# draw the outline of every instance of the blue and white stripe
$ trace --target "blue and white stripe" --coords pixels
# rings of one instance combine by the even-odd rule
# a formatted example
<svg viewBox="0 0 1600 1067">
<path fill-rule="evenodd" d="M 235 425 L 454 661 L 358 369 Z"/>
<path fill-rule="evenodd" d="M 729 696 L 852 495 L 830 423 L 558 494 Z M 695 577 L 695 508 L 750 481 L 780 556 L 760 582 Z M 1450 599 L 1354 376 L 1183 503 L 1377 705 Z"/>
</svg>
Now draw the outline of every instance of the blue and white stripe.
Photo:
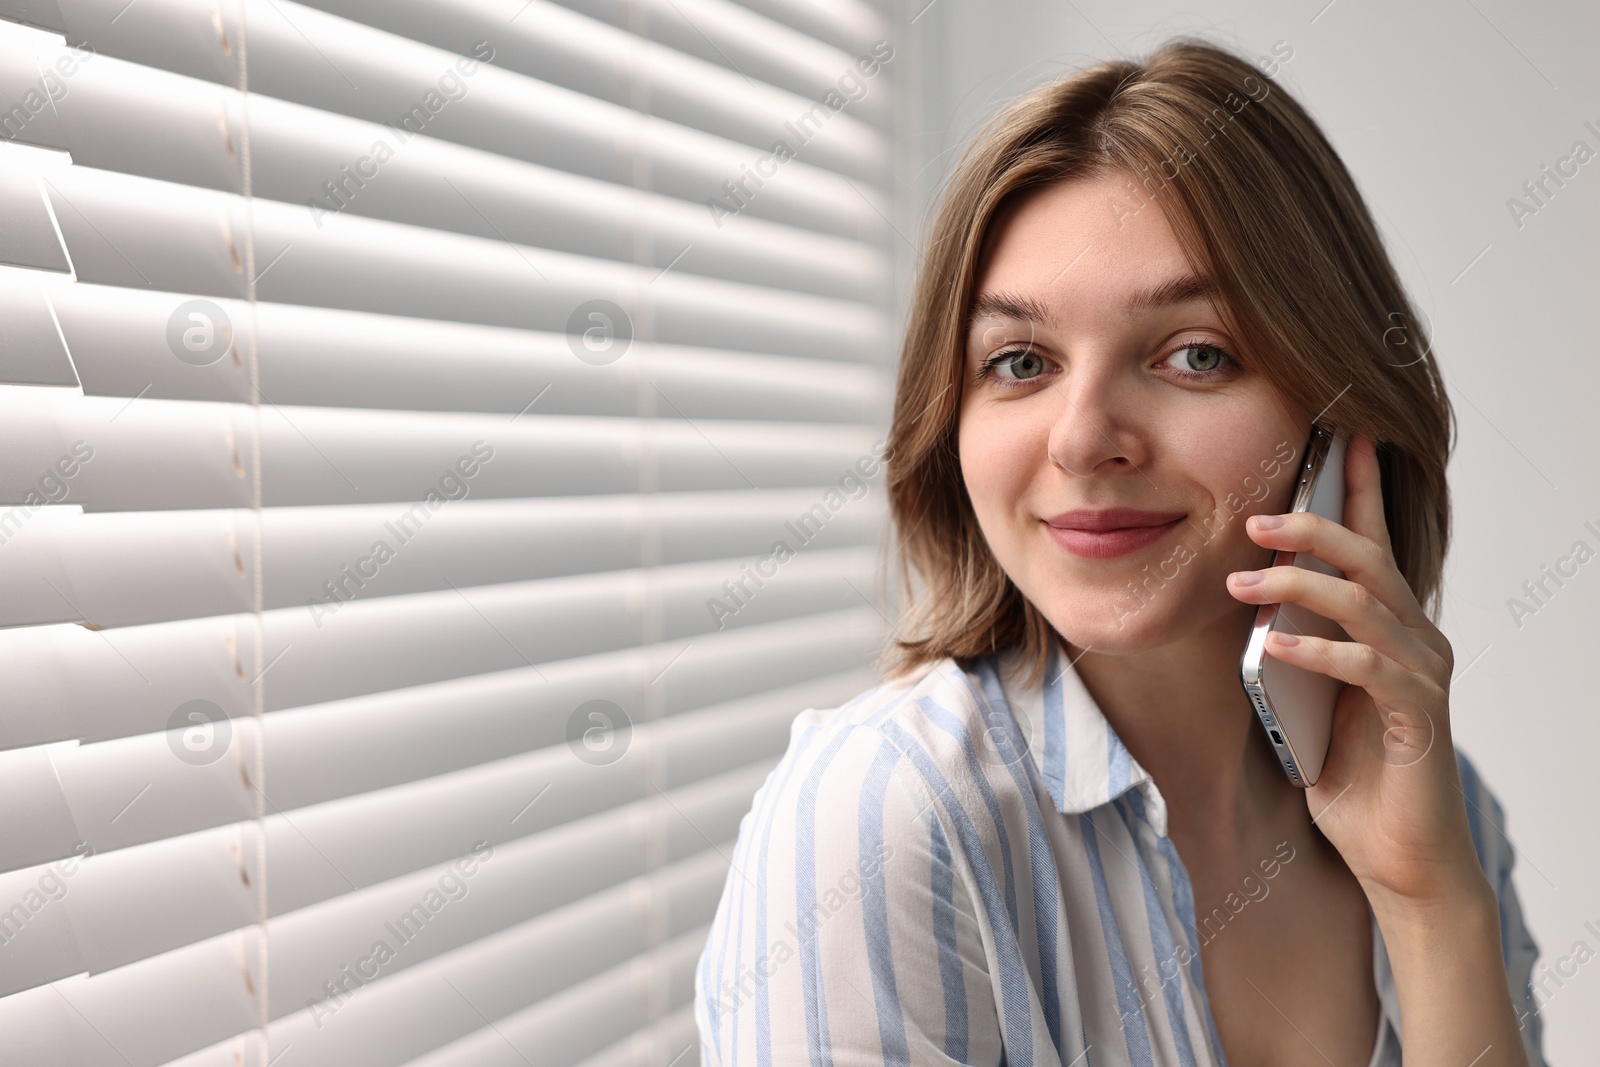
<svg viewBox="0 0 1600 1067">
<path fill-rule="evenodd" d="M 862 1067 L 899 1064 L 963 1064 L 1017 1067 L 1225 1067 L 1201 975 L 1199 937 L 1190 880 L 1166 832 L 1167 807 L 1153 781 L 1124 746 L 1057 648 L 1039 684 L 1017 685 L 1010 659 L 990 658 L 965 671 L 948 659 L 866 693 L 838 709 L 804 711 L 794 722 L 788 750 L 757 794 L 743 822 L 721 901 L 694 979 L 702 1063 L 719 1067 Z M 1459 758 L 1475 846 L 1499 898 L 1507 970 L 1535 1067 L 1543 1066 L 1529 978 L 1538 951 L 1524 925 L 1509 875 L 1512 858 L 1500 806 L 1465 758 Z M 1375 979 L 1384 1014 L 1370 1067 L 1399 1067 L 1398 1003 L 1381 937 L 1374 923 Z"/>
</svg>

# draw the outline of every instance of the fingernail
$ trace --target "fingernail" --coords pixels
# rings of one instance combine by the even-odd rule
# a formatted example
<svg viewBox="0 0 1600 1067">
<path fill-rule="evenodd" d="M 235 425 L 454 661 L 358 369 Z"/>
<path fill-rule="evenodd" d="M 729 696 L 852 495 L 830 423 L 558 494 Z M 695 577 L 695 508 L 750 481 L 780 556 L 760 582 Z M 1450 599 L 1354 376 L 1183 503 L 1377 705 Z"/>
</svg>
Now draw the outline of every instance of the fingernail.
<svg viewBox="0 0 1600 1067">
<path fill-rule="evenodd" d="M 1231 575 L 1236 585 L 1243 586 L 1249 586 L 1257 584 L 1262 580 L 1262 572 L 1258 571 L 1242 571 L 1235 572 Z"/>
<path fill-rule="evenodd" d="M 1297 645 L 1300 639 L 1295 635 L 1279 631 L 1272 631 L 1271 635 L 1277 644 L 1287 647 Z"/>
<path fill-rule="evenodd" d="M 1267 530 L 1279 528 L 1284 525 L 1284 520 L 1282 516 L 1278 515 L 1263 515 L 1254 516 L 1252 520 L 1258 530 Z"/>
</svg>

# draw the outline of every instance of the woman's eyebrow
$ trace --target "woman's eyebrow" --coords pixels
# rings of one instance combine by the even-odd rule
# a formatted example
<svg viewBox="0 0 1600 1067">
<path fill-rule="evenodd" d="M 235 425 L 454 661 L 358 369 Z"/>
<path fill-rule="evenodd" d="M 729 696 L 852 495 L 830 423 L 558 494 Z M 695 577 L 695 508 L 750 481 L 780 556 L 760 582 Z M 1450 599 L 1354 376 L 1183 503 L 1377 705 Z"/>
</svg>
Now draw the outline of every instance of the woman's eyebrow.
<svg viewBox="0 0 1600 1067">
<path fill-rule="evenodd" d="M 1129 296 L 1124 305 L 1124 315 L 1130 318 L 1142 313 L 1203 298 L 1214 301 L 1220 292 L 1216 282 L 1208 276 L 1189 273 L 1172 278 L 1153 286 L 1135 292 Z"/>
<path fill-rule="evenodd" d="M 1054 325 L 1054 317 L 1048 308 L 1040 301 L 1035 298 L 1012 292 L 985 292 L 975 298 L 968 315 L 968 329 L 979 317 L 993 317 L 1008 318 L 1040 325 Z"/>
</svg>

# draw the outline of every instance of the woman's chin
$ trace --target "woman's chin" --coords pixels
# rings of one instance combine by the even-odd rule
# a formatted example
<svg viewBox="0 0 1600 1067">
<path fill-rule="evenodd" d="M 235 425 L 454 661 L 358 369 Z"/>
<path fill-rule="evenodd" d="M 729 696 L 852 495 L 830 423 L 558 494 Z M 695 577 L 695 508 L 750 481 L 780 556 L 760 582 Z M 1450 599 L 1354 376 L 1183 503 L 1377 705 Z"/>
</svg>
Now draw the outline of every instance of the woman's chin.
<svg viewBox="0 0 1600 1067">
<path fill-rule="evenodd" d="M 1211 630 L 1220 625 L 1231 625 L 1234 616 L 1238 616 L 1241 640 L 1252 607 L 1224 595 L 1224 603 L 1209 597 L 1180 596 L 1178 589 L 1162 590 L 1167 595 L 1142 601 L 1111 595 L 1080 594 L 1056 599 L 1056 603 L 1041 608 L 1054 629 L 1072 646 L 1112 655 L 1137 654 L 1181 640 L 1199 629 Z"/>
</svg>

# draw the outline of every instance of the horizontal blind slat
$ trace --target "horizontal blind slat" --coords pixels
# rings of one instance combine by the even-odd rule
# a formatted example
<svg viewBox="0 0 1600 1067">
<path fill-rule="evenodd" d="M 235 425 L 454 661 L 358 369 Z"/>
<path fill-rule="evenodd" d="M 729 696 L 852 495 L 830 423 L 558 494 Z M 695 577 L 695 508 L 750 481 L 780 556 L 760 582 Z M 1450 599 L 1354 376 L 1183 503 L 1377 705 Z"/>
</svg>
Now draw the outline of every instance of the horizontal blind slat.
<svg viewBox="0 0 1600 1067">
<path fill-rule="evenodd" d="M 101 741 L 166 729 L 175 710 L 192 699 L 206 700 L 229 718 L 249 717 L 254 707 L 248 683 L 260 673 L 252 641 L 239 648 L 251 620 L 234 616 L 94 632 L 72 625 L 0 630 L 0 663 L 16 681 L 0 691 L 0 749 L 16 749 L 65 740 Z M 521 672 L 520 678 L 484 678 L 481 685 L 534 684 L 571 670 L 575 679 L 614 676 L 627 680 L 625 692 L 638 699 L 649 682 L 657 681 L 667 711 L 734 698 L 756 679 L 800 680 L 795 664 L 783 667 L 781 650 L 787 642 L 818 655 L 818 674 L 833 672 L 848 649 L 867 649 L 871 644 L 870 608 L 854 607 L 844 611 L 728 629 L 698 637 L 687 653 L 678 642 L 598 654 L 563 664 L 548 660 L 537 672 L 520 660 L 486 670 Z M 306 681 L 296 687 L 310 705 L 454 679 L 465 685 L 476 675 L 457 671 L 441 659 L 433 667 L 387 685 L 329 687 Z M 290 691 L 267 703 L 268 711 L 296 707 Z M 428 696 L 401 691 L 393 698 L 399 703 Z M 670 677 L 656 677 L 676 657 Z"/>
<path fill-rule="evenodd" d="M 9 597 L 0 609 L 0 623 L 11 625 L 86 620 L 105 628 L 168 619 L 240 613 L 251 610 L 254 553 L 257 528 L 248 512 L 214 511 L 61 516 L 58 520 L 28 523 L 0 548 L 0 580 L 8 589 L 27 588 L 43 578 L 42 604 L 20 603 Z M 59 576 L 51 582 L 38 568 L 41 559 Z"/>
<path fill-rule="evenodd" d="M 236 350 L 258 352 L 262 391 L 277 405 L 410 410 L 636 416 L 639 386 L 659 388 L 664 398 L 658 418 L 767 420 L 790 422 L 875 422 L 890 402 L 888 379 L 878 368 L 827 361 L 823 374 L 816 360 L 636 342 L 612 365 L 592 365 L 575 357 L 572 339 L 557 334 L 280 304 L 248 304 L 224 299 L 217 303 L 230 323 Z M 0 305 L 25 321 L 28 337 L 38 337 L 31 359 L 55 364 L 60 380 L 43 384 L 73 384 L 73 362 L 89 395 L 247 403 L 250 384 L 243 362 L 226 357 L 201 368 L 174 357 L 166 331 L 175 310 L 192 296 L 77 283 L 50 287 L 48 294 L 72 354 L 68 361 L 45 302 L 45 290 L 26 277 L 9 289 L 0 273 Z"/>
<path fill-rule="evenodd" d="M 244 190 L 242 155 L 237 141 L 243 129 L 243 99 L 234 89 L 94 53 L 88 49 L 62 47 L 57 43 L 32 55 L 19 49 L 0 51 L 0 99 L 19 99 L 40 82 L 40 69 L 70 64 L 74 69 L 60 78 L 45 109 L 5 128 L 10 139 L 69 152 L 74 163 L 238 193 Z"/>
<path fill-rule="evenodd" d="M 0 512 L 0 532 L 6 539 L 60 511 L 46 505 L 80 506 L 93 510 L 127 510 L 246 507 L 250 504 L 249 450 L 245 445 L 255 436 L 252 411 L 239 405 L 129 400 L 80 396 L 75 390 L 0 387 L 0 445 L 9 460 L 0 470 L 0 506 L 19 510 Z"/>
<path fill-rule="evenodd" d="M 506 671 L 514 677 L 483 679 L 483 686 L 546 684 L 538 675 L 627 679 L 625 693 L 638 700 L 647 688 L 660 691 L 666 711 L 731 699 L 759 687 L 760 680 L 797 681 L 806 677 L 795 664 L 781 665 L 785 645 L 817 654 L 819 674 L 839 670 L 849 648 L 868 649 L 875 639 L 873 608 L 855 604 L 843 610 L 726 629 L 697 636 L 688 652 L 677 642 L 618 649 L 567 663 L 545 659 L 537 671 L 505 645 L 500 659 L 463 662 L 445 656 L 423 657 L 424 648 L 398 642 L 399 662 L 421 661 L 404 673 L 381 671 L 384 629 L 369 643 L 374 669 L 334 682 L 296 668 L 279 643 L 264 661 L 256 658 L 252 617 L 228 616 L 95 632 L 76 625 L 0 629 L 0 664 L 15 681 L 0 690 L 0 750 L 78 739 L 89 743 L 165 730 L 177 708 L 192 700 L 205 700 L 228 718 L 248 718 L 255 708 L 250 685 L 266 667 L 283 671 L 290 684 L 269 691 L 265 710 L 273 711 L 400 690 L 393 699 L 401 705 L 428 695 L 403 693 L 404 688 L 456 680 L 464 686 L 481 673 Z M 470 628 L 460 639 L 462 645 L 489 632 L 484 619 L 471 614 L 456 620 Z M 383 614 L 349 617 L 351 630 L 379 624 Z M 397 603 L 424 616 L 434 605 Z M 447 628 L 435 634 L 451 645 Z M 345 651 L 363 647 L 352 639 Z"/>
<path fill-rule="evenodd" d="M 254 706 L 250 684 L 261 671 L 254 654 L 254 620 L 247 616 L 224 616 L 97 632 L 74 624 L 0 629 L 0 668 L 9 680 L 0 690 L 0 750 L 75 739 L 91 742 L 166 729 L 175 709 L 190 700 L 206 700 L 231 718 L 249 717 Z"/>
<path fill-rule="evenodd" d="M 658 487 L 668 493 L 753 488 L 837 487 L 879 455 L 865 427 L 663 419 L 647 426 L 636 420 L 537 415 L 511 420 L 479 414 L 403 413 L 277 406 L 263 409 L 259 428 L 264 496 L 269 506 L 391 502 L 400 513 L 425 500 L 431 512 L 467 492 L 480 499 L 629 493 L 641 490 L 640 450 L 647 445 L 659 449 Z M 27 398 L 0 386 L 0 442 L 14 459 L 0 474 L 0 506 L 26 510 L 0 513 L 0 535 L 9 540 L 50 513 L 51 502 L 99 512 L 247 507 L 258 428 L 250 410 L 227 404 L 87 397 L 64 391 L 35 391 Z"/>
<path fill-rule="evenodd" d="M 796 532 L 819 503 L 816 490 L 718 494 L 673 494 L 658 508 L 645 496 L 527 500 L 454 500 L 435 514 L 425 506 L 366 505 L 274 508 L 258 527 L 249 513 L 229 510 L 63 515 L 21 526 L 0 548 L 0 582 L 14 593 L 0 610 L 0 623 L 30 625 L 84 619 L 104 628 L 249 611 L 254 598 L 258 532 L 263 576 L 262 605 L 268 609 L 304 607 L 320 619 L 350 600 L 633 569 L 645 566 L 645 530 L 662 548 L 655 561 L 670 565 L 726 558 L 728 575 L 737 577 L 747 562 L 770 554 L 779 539 L 798 549 Z M 808 549 L 870 545 L 883 515 L 881 507 L 863 501 L 839 510 L 804 543 Z M 704 531 L 705 518 L 716 517 L 715 530 Z"/>
</svg>

